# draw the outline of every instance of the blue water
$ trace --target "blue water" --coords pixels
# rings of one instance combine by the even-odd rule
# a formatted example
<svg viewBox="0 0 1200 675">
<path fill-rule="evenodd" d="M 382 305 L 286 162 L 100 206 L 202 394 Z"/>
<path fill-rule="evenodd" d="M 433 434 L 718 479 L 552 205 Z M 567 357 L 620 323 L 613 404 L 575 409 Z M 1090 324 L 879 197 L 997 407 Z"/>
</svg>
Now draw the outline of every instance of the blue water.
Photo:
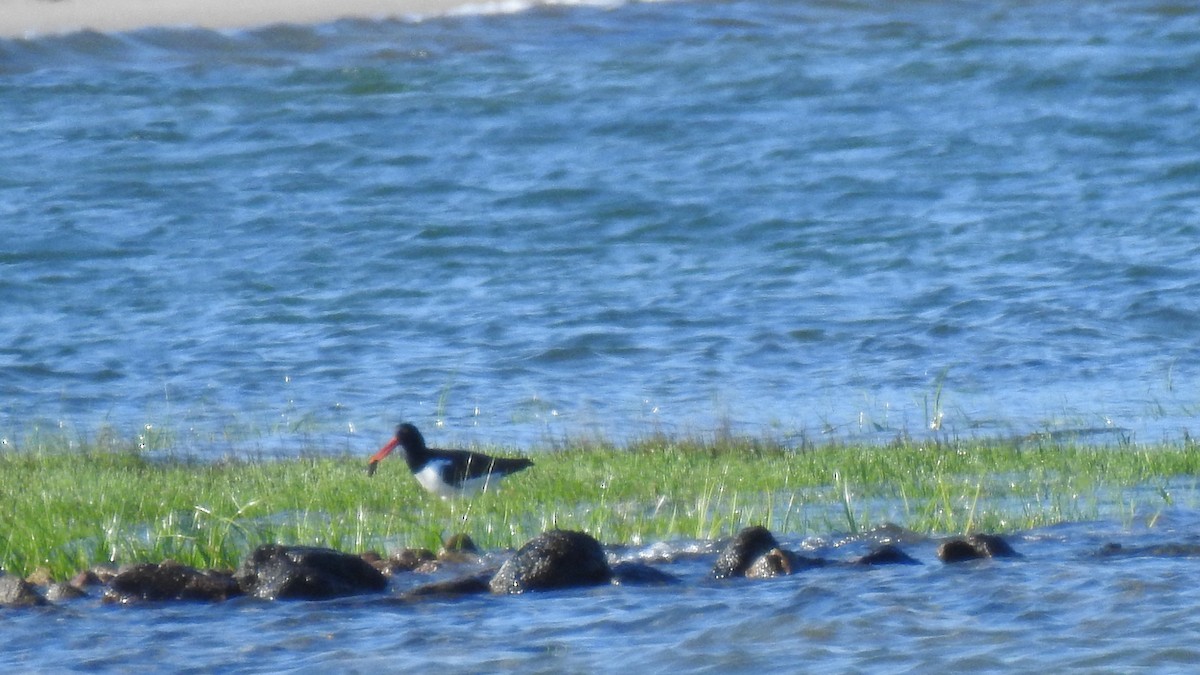
<svg viewBox="0 0 1200 675">
<path fill-rule="evenodd" d="M 315 450 L 368 452 L 402 419 L 435 428 L 437 442 L 527 445 L 593 433 L 616 439 L 652 432 L 706 433 L 715 429 L 796 438 L 1025 434 L 1038 431 L 1104 430 L 1142 442 L 1181 437 L 1200 413 L 1200 12 L 1176 4 L 773 2 L 668 2 L 405 21 L 356 21 L 223 32 L 173 29 L 0 41 L 0 317 L 0 423 L 16 439 L 38 426 L 89 434 L 108 424 L 130 436 L 149 423 L 200 453 L 290 444 L 299 435 Z"/>
<path fill-rule="evenodd" d="M 770 1 L 536 7 L 519 13 L 217 31 L 164 28 L 0 41 L 0 441 L 20 445 L 40 428 L 91 437 L 105 427 L 213 458 L 229 452 L 372 452 L 402 419 L 423 426 L 432 442 L 538 447 L 570 437 L 730 431 L 801 441 L 1061 432 L 1103 442 L 1177 440 L 1196 431 L 1200 401 L 1200 10 L 1186 3 Z M 1189 541 L 1197 522 L 1193 507 L 1017 535 L 1029 561 L 950 568 L 935 562 L 930 541 L 912 549 L 925 566 L 865 573 L 847 570 L 711 588 L 696 563 L 685 589 L 621 589 L 411 605 L 377 600 L 307 604 L 108 608 L 92 600 L 37 612 L 4 612 L 3 667 L 27 671 L 96 670 L 373 670 L 445 665 L 452 671 L 777 670 L 809 665 L 822 670 L 1188 670 L 1195 662 L 1195 561 L 1089 558 L 1104 541 Z"/>
<path fill-rule="evenodd" d="M 1194 557 L 1098 556 L 1097 551 L 1109 541 L 1130 548 L 1168 542 L 1194 545 L 1199 511 L 1191 509 L 1158 514 L 1154 529 L 1144 527 L 1150 514 L 1139 514 L 1132 523 L 1103 521 L 1015 533 L 1010 541 L 1025 558 L 945 565 L 935 559 L 933 540 L 902 544 L 922 564 L 876 568 L 826 567 L 779 579 L 714 582 L 705 578 L 717 554 L 711 547 L 684 544 L 673 551 L 709 551 L 657 565 L 684 580 L 682 585 L 663 587 L 603 587 L 510 597 L 483 596 L 406 602 L 402 589 L 430 581 L 423 574 L 400 575 L 384 595 L 320 602 L 267 602 L 240 598 L 223 604 L 169 603 L 127 607 L 101 604 L 95 596 L 41 609 L 0 611 L 0 665 L 10 672 L 233 672 L 238 673 L 319 672 L 654 672 L 930 672 L 1192 672 L 1200 655 L 1193 638 L 1200 629 L 1198 563 Z M 832 538 L 812 541 L 783 540 L 785 547 L 844 561 L 862 552 L 861 542 Z M 673 549 L 657 546 L 612 552 L 616 559 L 656 558 Z"/>
</svg>

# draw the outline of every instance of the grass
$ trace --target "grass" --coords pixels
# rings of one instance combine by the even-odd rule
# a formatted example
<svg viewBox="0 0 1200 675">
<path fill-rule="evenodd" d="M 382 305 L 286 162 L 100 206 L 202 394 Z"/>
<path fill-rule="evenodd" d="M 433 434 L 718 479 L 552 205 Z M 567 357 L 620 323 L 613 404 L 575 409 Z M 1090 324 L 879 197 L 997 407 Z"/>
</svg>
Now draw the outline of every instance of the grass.
<svg viewBox="0 0 1200 675">
<path fill-rule="evenodd" d="M 124 440 L 108 433 L 87 442 L 41 434 L 0 452 L 0 569 L 23 576 L 40 567 L 61 579 L 96 563 L 174 560 L 200 567 L 234 567 L 253 546 L 271 542 L 328 546 L 346 551 L 389 550 L 411 546 L 435 548 L 444 536 L 464 531 L 486 548 L 514 547 L 550 527 L 582 529 L 608 544 L 685 538 L 712 539 L 749 524 L 763 524 L 779 534 L 857 533 L 890 521 L 926 534 L 1021 530 L 1058 522 L 1110 517 L 1152 519 L 1184 494 L 1196 494 L 1200 449 L 1195 443 L 1152 447 L 1102 447 L 1051 441 L 899 442 L 891 446 L 782 447 L 768 440 L 718 436 L 712 439 L 653 437 L 621 446 L 589 441 L 535 453 L 536 467 L 506 480 L 502 491 L 447 503 L 423 493 L 399 460 L 385 462 L 373 479 L 365 475 L 365 456 L 303 457 L 283 460 L 196 462 L 171 458 L 169 436 Z"/>
</svg>

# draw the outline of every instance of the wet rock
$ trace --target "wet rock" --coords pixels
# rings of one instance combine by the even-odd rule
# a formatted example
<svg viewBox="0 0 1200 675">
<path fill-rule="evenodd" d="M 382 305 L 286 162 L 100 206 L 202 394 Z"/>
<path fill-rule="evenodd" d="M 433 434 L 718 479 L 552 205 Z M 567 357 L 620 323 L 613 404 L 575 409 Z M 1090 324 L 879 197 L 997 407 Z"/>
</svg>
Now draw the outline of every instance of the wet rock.
<svg viewBox="0 0 1200 675">
<path fill-rule="evenodd" d="M 777 547 L 754 560 L 750 566 L 745 572 L 744 577 L 759 579 L 790 575 L 805 570 L 826 565 L 827 561 L 822 559 L 803 556 Z"/>
<path fill-rule="evenodd" d="M 295 599 L 318 600 L 358 594 L 384 591 L 388 579 L 378 570 L 360 557 L 325 548 L 276 545 L 263 545 L 244 560 L 234 577 L 245 594 L 264 599 Z"/>
<path fill-rule="evenodd" d="M 88 593 L 84 590 L 68 583 L 53 583 L 47 588 L 46 597 L 50 602 L 61 602 L 89 596 Z"/>
<path fill-rule="evenodd" d="M 711 574 L 714 579 L 721 579 L 746 576 L 747 572 L 758 559 L 779 548 L 778 543 L 769 530 L 761 526 L 752 526 L 743 529 L 736 535 L 719 555 Z M 773 563 L 763 563 L 769 566 Z"/>
<path fill-rule="evenodd" d="M 0 607 L 15 608 L 48 605 L 48 600 L 39 594 L 35 586 L 24 579 L 0 573 Z"/>
<path fill-rule="evenodd" d="M 864 565 L 883 565 L 892 564 L 915 565 L 921 564 L 919 561 L 913 558 L 896 546 L 889 544 L 880 547 L 861 557 L 853 561 L 853 564 Z"/>
<path fill-rule="evenodd" d="M 436 558 L 432 551 L 420 547 L 420 549 L 404 549 L 394 552 L 385 562 L 385 572 L 392 574 L 403 572 L 420 571 L 425 572 L 429 571 L 430 563 L 436 563 Z"/>
<path fill-rule="evenodd" d="M 73 587 L 83 590 L 91 586 L 100 586 L 106 583 L 94 570 L 85 570 L 76 574 L 69 583 Z"/>
<path fill-rule="evenodd" d="M 945 541 L 938 548 L 937 557 L 945 563 L 953 563 L 984 558 L 1003 557 L 1021 557 L 1003 538 L 995 535 L 981 534 L 973 534 L 965 538 L 957 538 Z"/>
<path fill-rule="evenodd" d="M 403 595 L 410 598 L 423 597 L 448 597 L 488 593 L 491 589 L 489 582 L 492 572 L 490 571 L 485 573 L 422 585 L 408 591 Z"/>
<path fill-rule="evenodd" d="M 442 548 L 437 555 L 438 561 L 453 563 L 474 563 L 479 561 L 481 557 L 480 552 L 473 540 L 467 534 L 456 534 L 446 540 Z"/>
<path fill-rule="evenodd" d="M 460 533 L 447 538 L 443 545 L 442 552 L 451 553 L 469 553 L 479 555 L 480 551 L 470 536 L 464 533 Z"/>
<path fill-rule="evenodd" d="M 1118 543 L 1108 543 L 1097 552 L 1098 557 L 1154 557 L 1177 558 L 1200 557 L 1200 544 L 1190 543 L 1169 543 L 1138 547 L 1125 547 Z"/>
<path fill-rule="evenodd" d="M 978 559 L 984 557 L 975 547 L 965 540 L 961 539 L 952 539 L 944 542 L 940 544 L 937 550 L 937 556 L 943 563 L 954 563 Z"/>
<path fill-rule="evenodd" d="M 98 565 L 91 568 L 90 572 L 94 574 L 101 584 L 107 585 L 115 578 L 119 570 L 116 567 L 108 565 Z"/>
<path fill-rule="evenodd" d="M 612 573 L 601 544 L 591 536 L 581 532 L 558 530 L 550 530 L 532 539 L 523 546 L 503 565 L 489 583 L 492 593 L 509 594 L 610 583 Z"/>
<path fill-rule="evenodd" d="M 619 585 L 672 585 L 682 583 L 681 579 L 675 576 L 644 563 L 626 561 L 612 566 L 612 583 Z"/>
<path fill-rule="evenodd" d="M 132 565 L 122 569 L 111 581 L 105 596 L 105 601 L 127 603 L 138 601 L 157 601 L 180 600 L 217 602 L 242 594 L 231 574 L 212 571 L 202 571 L 169 560 L 159 564 L 147 563 Z"/>
</svg>

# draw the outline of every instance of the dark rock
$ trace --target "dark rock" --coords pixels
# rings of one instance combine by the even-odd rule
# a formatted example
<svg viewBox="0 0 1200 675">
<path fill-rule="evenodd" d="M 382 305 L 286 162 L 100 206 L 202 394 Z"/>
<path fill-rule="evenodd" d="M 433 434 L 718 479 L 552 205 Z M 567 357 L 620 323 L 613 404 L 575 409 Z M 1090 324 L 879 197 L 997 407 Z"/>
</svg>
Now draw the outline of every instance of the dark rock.
<svg viewBox="0 0 1200 675">
<path fill-rule="evenodd" d="M 21 578 L 0 573 L 0 607 L 16 608 L 21 607 L 29 607 L 47 605 L 48 601 L 38 593 L 34 585 Z"/>
<path fill-rule="evenodd" d="M 480 551 L 469 535 L 460 533 L 447 538 L 443 545 L 442 552 L 455 553 L 469 553 L 479 555 Z"/>
<path fill-rule="evenodd" d="M 454 563 L 474 563 L 480 560 L 480 552 L 471 538 L 465 534 L 456 534 L 446 540 L 442 548 L 437 555 L 438 561 Z"/>
<path fill-rule="evenodd" d="M 781 548 L 774 548 L 755 560 L 746 571 L 744 576 L 748 578 L 771 578 L 789 575 L 805 570 L 823 566 L 828 564 L 826 560 L 803 556 Z"/>
<path fill-rule="evenodd" d="M 523 546 L 503 565 L 490 582 L 492 593 L 509 594 L 602 584 L 609 583 L 612 573 L 601 544 L 587 533 L 559 530 L 550 530 L 532 539 Z"/>
<path fill-rule="evenodd" d="M 100 583 L 105 585 L 111 583 L 112 579 L 117 575 L 118 569 L 109 565 L 97 565 L 90 570 L 99 581 Z"/>
<path fill-rule="evenodd" d="M 297 599 L 318 600 L 358 594 L 383 591 L 387 585 L 387 578 L 361 557 L 326 548 L 273 545 L 263 545 L 245 559 L 235 575 L 238 584 L 246 594 L 265 599 Z"/>
<path fill-rule="evenodd" d="M 1154 557 L 1177 558 L 1200 557 L 1200 544 L 1190 543 L 1171 543 L 1159 544 L 1141 547 L 1125 547 L 1118 543 L 1110 543 L 1103 546 L 1096 554 L 1103 557 Z"/>
<path fill-rule="evenodd" d="M 447 597 L 487 593 L 491 590 L 489 582 L 490 572 L 423 585 L 407 591 L 403 597 Z"/>
<path fill-rule="evenodd" d="M 953 563 L 979 559 L 984 557 L 979 550 L 964 539 L 951 539 L 940 544 L 937 550 L 937 556 L 943 563 Z"/>
<path fill-rule="evenodd" d="M 75 575 L 70 581 L 70 585 L 81 590 L 91 586 L 99 586 L 105 583 L 95 571 L 91 570 L 84 570 Z"/>
<path fill-rule="evenodd" d="M 619 585 L 672 585 L 682 583 L 679 578 L 649 565 L 638 562 L 622 562 L 612 566 L 612 583 Z"/>
<path fill-rule="evenodd" d="M 711 574 L 714 579 L 721 579 L 744 576 L 756 560 L 779 548 L 778 543 L 769 530 L 761 526 L 751 526 L 743 529 L 736 535 L 719 555 Z"/>
<path fill-rule="evenodd" d="M 875 549 L 869 553 L 855 560 L 853 564 L 864 565 L 881 565 L 892 564 L 915 565 L 921 564 L 919 561 L 913 558 L 896 546 L 889 544 Z"/>
<path fill-rule="evenodd" d="M 790 575 L 793 571 L 792 560 L 793 553 L 779 548 L 775 548 L 754 559 L 750 566 L 744 572 L 745 577 L 759 579 Z"/>
<path fill-rule="evenodd" d="M 104 599 L 118 602 L 184 600 L 193 601 L 222 601 L 242 593 L 230 574 L 211 571 L 201 571 L 169 560 L 159 564 L 142 563 L 123 568 L 111 581 Z"/>
<path fill-rule="evenodd" d="M 1021 557 L 1019 553 L 1014 550 L 1006 540 L 996 535 L 984 534 L 973 534 L 968 537 L 968 541 L 988 557 Z"/>
<path fill-rule="evenodd" d="M 415 571 L 429 563 L 435 562 L 436 558 L 432 551 L 422 549 L 403 549 L 392 554 L 385 563 L 385 571 L 391 573 Z"/>
<path fill-rule="evenodd" d="M 979 534 L 972 534 L 964 539 L 958 538 L 948 540 L 939 545 L 937 552 L 937 557 L 945 563 L 951 563 L 984 558 L 1001 557 L 1021 557 L 1003 538 L 995 535 Z"/>
</svg>

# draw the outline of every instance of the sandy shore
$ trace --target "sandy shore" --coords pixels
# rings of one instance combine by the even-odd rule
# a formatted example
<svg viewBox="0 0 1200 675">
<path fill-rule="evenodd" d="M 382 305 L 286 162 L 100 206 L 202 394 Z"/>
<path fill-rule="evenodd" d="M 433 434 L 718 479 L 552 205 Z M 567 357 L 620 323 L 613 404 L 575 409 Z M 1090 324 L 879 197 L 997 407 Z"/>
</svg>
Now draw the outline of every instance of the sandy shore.
<svg viewBox="0 0 1200 675">
<path fill-rule="evenodd" d="M 465 7 L 505 7 L 528 3 L 460 0 L 282 0 L 0 0 L 0 37 L 29 37 L 88 29 L 103 31 L 122 31 L 155 26 L 181 26 L 215 28 L 251 27 L 279 23 L 316 23 L 345 18 L 379 18 L 441 15 Z"/>
</svg>

